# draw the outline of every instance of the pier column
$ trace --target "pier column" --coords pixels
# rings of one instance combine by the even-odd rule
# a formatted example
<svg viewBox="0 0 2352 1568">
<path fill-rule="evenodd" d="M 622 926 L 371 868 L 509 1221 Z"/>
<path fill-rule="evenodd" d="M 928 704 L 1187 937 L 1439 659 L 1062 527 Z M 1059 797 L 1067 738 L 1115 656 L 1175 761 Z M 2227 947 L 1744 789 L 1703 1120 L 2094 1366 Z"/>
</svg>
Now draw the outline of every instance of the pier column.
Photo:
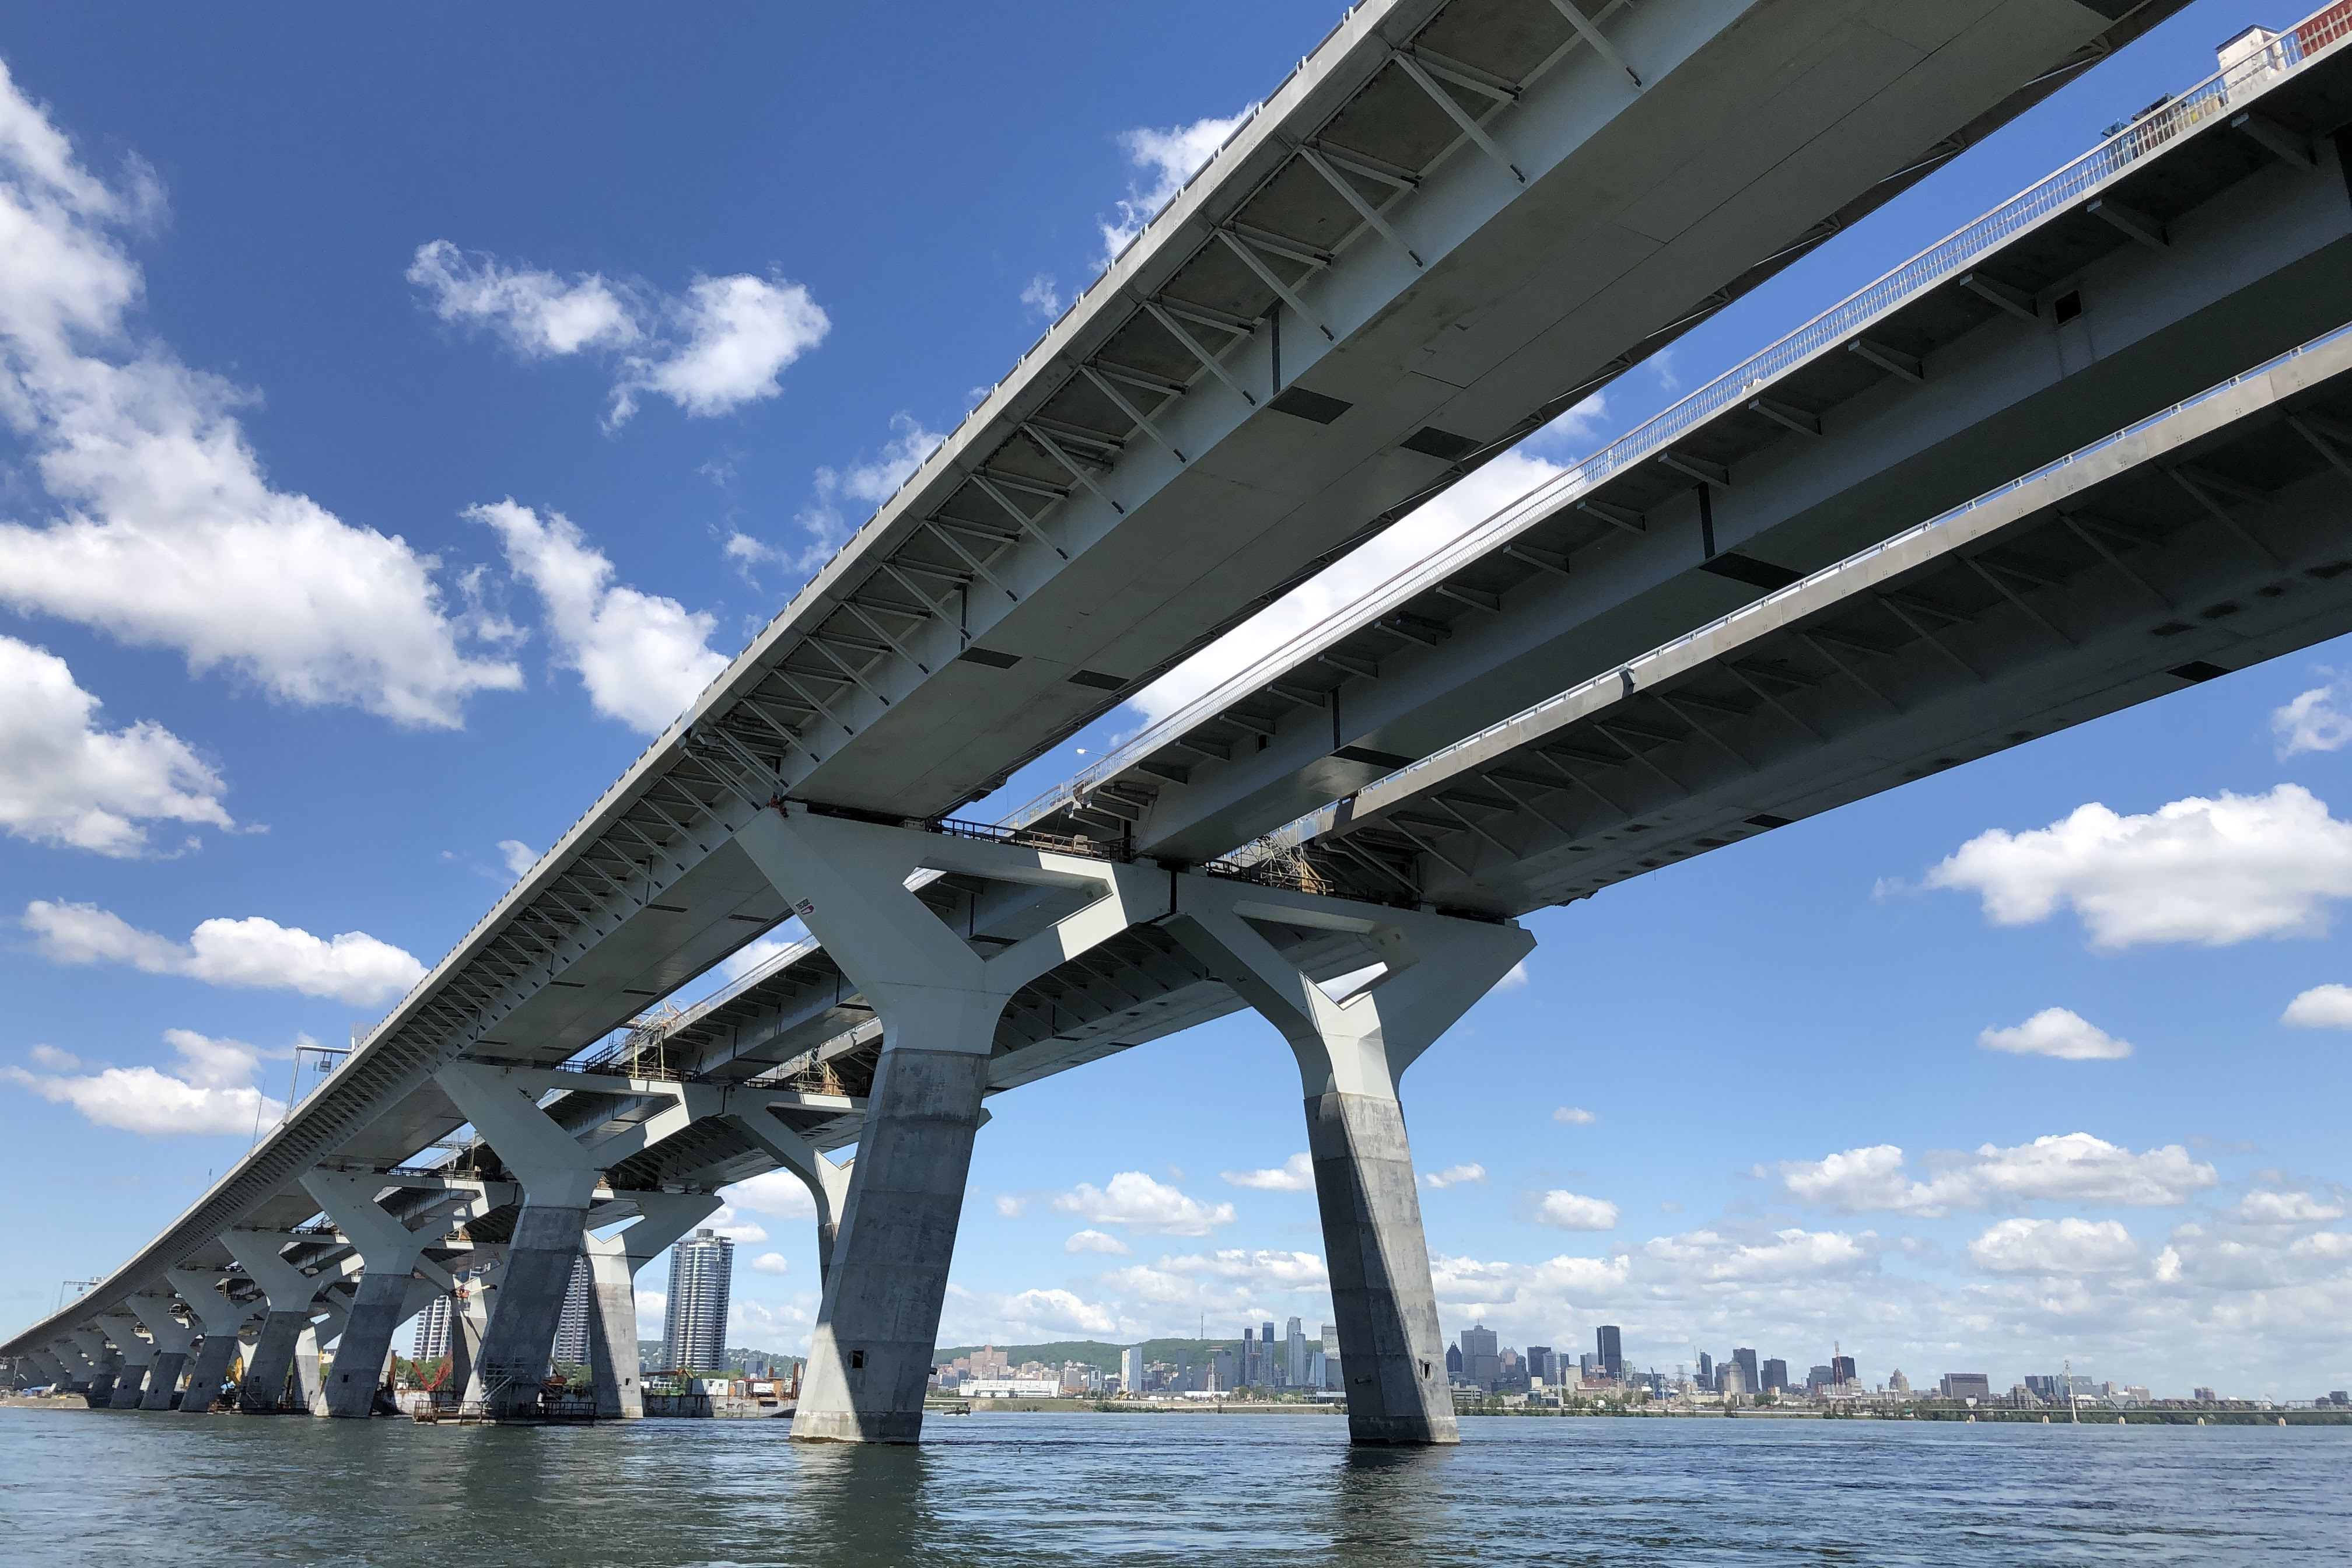
<svg viewBox="0 0 2352 1568">
<path fill-rule="evenodd" d="M 1102 860 L 779 809 L 761 813 L 737 838 L 875 1009 L 884 1035 L 856 1162 L 849 1173 L 792 1436 L 797 1440 L 909 1443 L 919 1440 L 924 1399 L 997 1025 L 1011 994 L 1037 975 L 1136 923 L 1166 913 L 1166 875 Z M 1076 911 L 1003 950 L 985 956 L 907 889 L 908 879 L 926 868 L 1068 890 L 1085 900 Z"/>
<path fill-rule="evenodd" d="M 345 1322 L 325 1393 L 325 1414 L 336 1418 L 365 1418 L 375 1413 L 386 1363 L 398 1328 L 419 1309 L 416 1271 L 425 1248 L 497 1204 L 512 1200 L 510 1184 L 483 1184 L 437 1178 L 410 1179 L 320 1169 L 303 1177 L 303 1185 L 337 1227 L 358 1249 L 364 1268 Z M 410 1212 L 400 1217 L 383 1208 L 386 1198 L 400 1201 Z M 486 1191 L 492 1184 L 503 1190 L 494 1195 Z"/>
<path fill-rule="evenodd" d="M 1531 949 L 1534 938 L 1517 926 L 1447 919 L 1188 878 L 1171 933 L 1281 1031 L 1297 1059 L 1343 1364 L 1351 1439 L 1357 1443 L 1430 1445 L 1458 1442 L 1428 1255 L 1398 1086 L 1404 1069 Z M 1339 1002 L 1284 955 L 1255 923 L 1357 934 L 1366 940 L 1382 972 Z"/>
<path fill-rule="evenodd" d="M 141 1334 L 139 1321 L 128 1312 L 102 1314 L 96 1321 L 116 1344 L 119 1353 L 119 1371 L 110 1399 L 110 1408 L 139 1409 L 144 1396 L 148 1373 L 156 1361 L 157 1348 L 152 1342 Z"/>
<path fill-rule="evenodd" d="M 178 1321 L 169 1297 L 142 1296 L 131 1303 L 156 1348 L 155 1359 L 149 1373 L 145 1396 L 140 1407 L 148 1411 L 168 1411 L 173 1409 L 181 1374 L 187 1365 L 197 1331 Z"/>
<path fill-rule="evenodd" d="M 817 1213 L 817 1241 L 820 1287 L 830 1275 L 834 1247 L 851 1182 L 854 1162 L 835 1163 L 800 1132 L 784 1125 L 765 1106 L 753 1106 L 730 1117 L 735 1124 L 802 1181 L 809 1190 Z"/>
<path fill-rule="evenodd" d="M 77 1328 L 69 1331 L 69 1336 L 79 1348 L 89 1364 L 89 1373 L 82 1391 L 89 1408 L 109 1408 L 116 1382 L 120 1362 L 116 1349 L 108 1343 L 106 1334 L 94 1328 Z"/>
<path fill-rule="evenodd" d="M 187 1308 L 204 1335 L 189 1367 L 187 1392 L 177 1407 L 182 1414 L 208 1414 L 218 1398 L 238 1349 L 238 1332 L 252 1314 L 252 1306 L 233 1301 L 224 1293 L 225 1279 L 213 1273 L 174 1269 L 167 1272 L 166 1279 Z"/>
<path fill-rule="evenodd" d="M 288 1377 L 302 1335 L 310 1330 L 317 1293 L 342 1276 L 340 1269 L 309 1273 L 281 1255 L 288 1237 L 283 1232 L 230 1230 L 222 1239 L 235 1252 L 239 1268 L 262 1290 L 268 1309 L 247 1354 L 236 1395 L 236 1409 L 247 1413 L 274 1413 L 306 1409 L 305 1404 L 287 1397 Z"/>
<path fill-rule="evenodd" d="M 27 1355 L 53 1390 L 71 1388 L 71 1371 L 62 1357 L 47 1347 L 39 1347 L 27 1352 Z"/>
<path fill-rule="evenodd" d="M 721 1205 L 715 1194 L 624 1191 L 614 1193 L 615 1205 L 635 1206 L 639 1216 L 619 1232 L 607 1236 L 588 1235 L 583 1238 L 591 1271 L 590 1365 L 598 1418 L 637 1419 L 644 1415 L 634 1279 L 640 1269 Z"/>
</svg>

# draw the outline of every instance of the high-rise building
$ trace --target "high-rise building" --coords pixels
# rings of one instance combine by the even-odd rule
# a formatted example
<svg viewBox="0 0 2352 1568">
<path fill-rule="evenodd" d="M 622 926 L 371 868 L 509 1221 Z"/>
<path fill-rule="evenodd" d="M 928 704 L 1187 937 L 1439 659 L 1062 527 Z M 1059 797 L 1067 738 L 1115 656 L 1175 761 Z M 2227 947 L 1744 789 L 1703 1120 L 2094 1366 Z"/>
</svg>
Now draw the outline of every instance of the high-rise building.
<svg viewBox="0 0 2352 1568">
<path fill-rule="evenodd" d="M 1294 1316 L 1287 1321 L 1286 1338 L 1286 1385 L 1292 1388 L 1308 1387 L 1308 1353 L 1301 1319 Z"/>
<path fill-rule="evenodd" d="M 1900 1395 L 1908 1395 L 1912 1390 L 1907 1379 L 1898 1367 L 1890 1372 L 1887 1385 L 1887 1392 L 1892 1394 Z"/>
<path fill-rule="evenodd" d="M 1834 1352 L 1830 1366 L 1832 1383 L 1842 1384 L 1858 1381 L 1854 1359 Z"/>
<path fill-rule="evenodd" d="M 1236 1386 L 1262 1386 L 1262 1379 L 1259 1369 L 1260 1352 L 1254 1329 L 1245 1326 L 1240 1351 L 1237 1375 L 1239 1381 Z"/>
<path fill-rule="evenodd" d="M 1122 1390 L 1129 1398 L 1145 1392 L 1145 1370 L 1142 1349 L 1139 1344 L 1129 1347 L 1122 1352 L 1121 1360 Z"/>
<path fill-rule="evenodd" d="M 1761 1389 L 1760 1372 L 1757 1352 L 1753 1348 L 1742 1347 L 1734 1349 L 1730 1360 L 1743 1368 L 1745 1383 L 1742 1392 L 1752 1394 Z"/>
<path fill-rule="evenodd" d="M 673 1247 L 667 1310 L 664 1358 L 669 1369 L 709 1373 L 724 1370 L 724 1337 L 729 1313 L 731 1282 L 733 1242 L 706 1226 Z"/>
<path fill-rule="evenodd" d="M 1480 1387 L 1492 1389 L 1500 1378 L 1499 1345 L 1496 1334 L 1481 1324 L 1461 1331 L 1459 1337 L 1465 1378 Z"/>
<path fill-rule="evenodd" d="M 1447 1345 L 1445 1358 L 1449 1383 L 1461 1380 L 1466 1375 L 1462 1352 L 1458 1344 Z"/>
<path fill-rule="evenodd" d="M 1939 1389 L 1941 1396 L 1949 1399 L 1974 1399 L 1988 1402 L 1991 1396 L 1989 1375 L 1982 1373 L 1947 1373 L 1940 1379 Z"/>
<path fill-rule="evenodd" d="M 422 1363 L 436 1362 L 450 1353 L 450 1341 L 456 1304 L 453 1295 L 442 1294 L 434 1298 L 416 1320 L 412 1355 L 414 1360 Z"/>
<path fill-rule="evenodd" d="M 1710 1354 L 1702 1351 L 1697 1353 L 1696 1383 L 1701 1392 L 1716 1392 L 1716 1378 L 1714 1363 Z"/>
<path fill-rule="evenodd" d="M 1345 1387 L 1341 1366 L 1341 1355 L 1338 1327 L 1326 1321 L 1320 1328 L 1323 1352 L 1325 1357 L 1325 1376 L 1320 1386 L 1335 1389 Z"/>
<path fill-rule="evenodd" d="M 586 1365 L 590 1359 L 590 1315 L 593 1304 L 593 1275 L 584 1251 L 575 1258 L 562 1310 L 551 1358 L 556 1366 Z"/>
<path fill-rule="evenodd" d="M 1622 1383 L 1624 1367 L 1620 1328 L 1613 1325 L 1602 1325 L 1596 1329 L 1596 1346 L 1597 1359 L 1603 1374 L 1612 1382 Z"/>
<path fill-rule="evenodd" d="M 1763 1391 L 1778 1393 L 1786 1391 L 1789 1387 L 1788 1363 L 1783 1359 L 1772 1358 L 1762 1362 L 1760 1373 L 1760 1386 Z"/>
<path fill-rule="evenodd" d="M 1719 1364 L 1717 1370 L 1718 1391 L 1726 1394 L 1751 1394 L 1757 1391 L 1755 1384 L 1749 1378 L 1748 1363 L 1735 1357 Z"/>
<path fill-rule="evenodd" d="M 1549 1346 L 1530 1346 L 1526 1353 L 1528 1373 L 1531 1379 L 1539 1378 L 1549 1384 L 1557 1382 L 1557 1372 L 1553 1352 Z"/>
</svg>

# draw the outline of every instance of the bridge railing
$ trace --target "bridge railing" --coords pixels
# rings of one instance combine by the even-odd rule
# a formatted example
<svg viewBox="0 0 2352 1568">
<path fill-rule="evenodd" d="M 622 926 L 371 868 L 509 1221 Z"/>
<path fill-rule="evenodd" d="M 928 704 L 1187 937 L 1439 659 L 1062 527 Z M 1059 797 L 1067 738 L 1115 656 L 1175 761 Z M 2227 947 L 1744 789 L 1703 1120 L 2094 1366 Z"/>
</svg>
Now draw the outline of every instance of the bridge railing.
<svg viewBox="0 0 2352 1568">
<path fill-rule="evenodd" d="M 1096 788 L 1297 662 L 1340 628 L 1364 625 L 1611 478 L 1670 448 L 1678 438 L 1834 345 L 1894 306 L 1957 277 L 2020 232 L 2074 205 L 2184 133 L 2267 89 L 2352 36 L 2352 0 L 2338 0 L 2194 86 L 2138 115 L 2071 163 L 1930 247 L 1598 451 L 1522 493 L 1433 552 L 1409 563 L 1339 609 L 1312 623 L 1077 773 L 1004 816 L 1003 824 L 1017 827 L 1079 803 Z"/>
</svg>

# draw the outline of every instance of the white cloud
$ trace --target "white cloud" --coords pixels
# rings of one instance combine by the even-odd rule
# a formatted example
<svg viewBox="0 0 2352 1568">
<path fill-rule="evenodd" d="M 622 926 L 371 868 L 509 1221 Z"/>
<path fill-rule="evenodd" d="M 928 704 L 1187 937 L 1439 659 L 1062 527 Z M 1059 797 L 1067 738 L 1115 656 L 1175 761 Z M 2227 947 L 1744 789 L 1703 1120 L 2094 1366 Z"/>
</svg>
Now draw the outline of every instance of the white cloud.
<svg viewBox="0 0 2352 1568">
<path fill-rule="evenodd" d="M 1139 1337 L 1139 1324 L 1122 1316 L 1114 1304 L 1091 1301 L 1066 1289 L 1033 1289 L 1009 1294 L 976 1291 L 954 1282 L 950 1283 L 940 1334 L 940 1343 L 1015 1343 L 1077 1338 L 1114 1338 L 1125 1340 Z"/>
<path fill-rule="evenodd" d="M 519 840 L 505 839 L 498 841 L 496 846 L 509 872 L 520 878 L 538 861 L 540 853 Z"/>
<path fill-rule="evenodd" d="M 1436 1172 L 1424 1174 L 1421 1180 L 1429 1187 L 1441 1190 L 1463 1184 L 1485 1184 L 1488 1179 L 1487 1173 L 1482 1164 L 1474 1163 L 1451 1166 Z"/>
<path fill-rule="evenodd" d="M 593 272 L 565 276 L 543 269 L 509 266 L 488 255 L 467 256 L 446 239 L 421 245 L 406 275 L 445 322 L 488 331 L 529 359 L 597 352 L 617 356 L 609 423 L 615 426 L 632 417 L 644 393 L 667 397 L 691 416 L 713 416 L 780 394 L 780 373 L 827 336 L 830 319 L 802 285 L 745 274 L 696 277 L 682 295 L 667 296 L 637 285 L 617 283 Z"/>
<path fill-rule="evenodd" d="M 2117 1059 L 2129 1057 L 2134 1049 L 2129 1042 L 2110 1036 L 2070 1010 L 2054 1006 L 2035 1014 L 2018 1026 L 2005 1028 L 1988 1027 L 1979 1033 L 1979 1043 L 1982 1048 L 2012 1054 L 2035 1055 L 2068 1059 Z"/>
<path fill-rule="evenodd" d="M 1516 989 L 1527 984 L 1530 978 L 1523 960 L 1512 966 L 1500 980 L 1496 982 L 1492 989 L 1497 991 Z"/>
<path fill-rule="evenodd" d="M 2114 1273 L 2131 1269 L 2141 1261 L 2140 1248 L 2124 1226 L 2116 1220 L 2095 1222 L 2071 1217 L 2052 1220 L 2020 1217 L 1995 1223 L 1968 1245 L 1969 1257 L 1979 1268 L 1993 1273 L 2046 1276 Z"/>
<path fill-rule="evenodd" d="M 39 647 L 0 635 L 0 829 L 29 842 L 79 847 L 119 858 L 136 856 L 149 848 L 144 822 L 165 820 L 231 827 L 235 825 L 218 797 L 225 788 L 221 776 L 181 739 L 146 720 L 110 732 L 93 724 L 100 700 L 77 684 L 64 660 Z"/>
<path fill-rule="evenodd" d="M 161 198 L 142 173 L 123 191 L 109 187 L 77 163 L 70 144 L 0 69 L 0 226 L 8 258 L 0 296 L 0 415 L 22 443 L 33 478 L 58 512 L 46 523 L 0 522 L 0 605 L 96 628 L 129 645 L 176 651 L 195 673 L 226 668 L 288 703 L 356 705 L 408 725 L 456 727 L 472 692 L 519 687 L 515 665 L 466 649 L 481 627 L 446 610 L 435 559 L 386 534 L 345 523 L 309 497 L 273 489 L 234 411 L 249 395 L 182 363 L 166 345 L 133 333 L 144 279 L 118 237 L 150 220 Z"/>
<path fill-rule="evenodd" d="M 1882 1145 L 1849 1150 L 1815 1162 L 1785 1162 L 1756 1172 L 1777 1179 L 1787 1194 L 1795 1200 L 1853 1214 L 1882 1210 L 1934 1216 L 1958 1209 L 2004 1207 L 2041 1201 L 2129 1206 L 2177 1206 L 2219 1181 L 2213 1165 L 2195 1161 L 2177 1143 L 2137 1153 L 2084 1132 L 2041 1137 L 2031 1143 L 2006 1148 L 1987 1143 L 1971 1154 L 1932 1155 L 1926 1181 L 1912 1178 L 1899 1146 Z"/>
<path fill-rule="evenodd" d="M 763 1226 L 744 1217 L 732 1204 L 722 1204 L 701 1226 L 740 1246 L 749 1246 L 769 1241 L 769 1234 Z"/>
<path fill-rule="evenodd" d="M 1558 1189 L 1542 1194 L 1531 1215 L 1537 1223 L 1562 1230 L 1591 1232 L 1614 1230 L 1621 1215 L 1617 1204 Z"/>
<path fill-rule="evenodd" d="M 993 1205 L 999 1216 L 1006 1218 L 1019 1218 L 1024 1215 L 1032 1200 L 1027 1194 L 997 1194 L 993 1201 Z"/>
<path fill-rule="evenodd" d="M 1117 258 L 1157 213 L 1215 153 L 1256 107 L 1253 103 L 1231 117 L 1206 117 L 1188 124 L 1166 129 L 1137 128 L 1123 132 L 1117 138 L 1135 168 L 1149 176 L 1141 184 L 1130 184 L 1128 195 L 1117 203 L 1116 217 L 1099 221 L 1106 266 Z"/>
<path fill-rule="evenodd" d="M 366 1006 L 404 994 L 424 976 L 424 966 L 409 952 L 361 931 L 323 938 L 258 917 L 207 920 L 197 926 L 185 944 L 133 927 L 118 916 L 89 904 L 33 900 L 22 918 L 43 956 L 65 964 L 126 963 L 148 973 L 181 975 L 217 985 L 286 989 Z"/>
<path fill-rule="evenodd" d="M 1065 1251 L 1071 1254 L 1089 1252 L 1125 1256 L 1131 1254 L 1131 1248 L 1123 1241 L 1104 1232 L 1089 1227 L 1074 1233 L 1066 1239 Z"/>
<path fill-rule="evenodd" d="M 69 1104 L 96 1124 L 149 1135 L 197 1134 L 249 1136 L 257 1123 L 273 1122 L 285 1113 L 284 1102 L 265 1096 L 253 1083 L 260 1052 L 244 1042 L 172 1028 L 163 1036 L 180 1058 L 176 1068 L 168 1070 L 144 1065 L 129 1068 L 109 1067 L 84 1076 L 33 1072 L 13 1066 L 0 1067 L 0 1078 L 26 1088 L 52 1103 Z M 65 1070 L 80 1065 L 68 1054 L 35 1048 L 35 1060 Z"/>
<path fill-rule="evenodd" d="M 2352 988 L 2339 984 L 2327 984 L 2305 990 L 2295 996 L 2282 1016 L 2282 1023 L 2295 1027 L 2352 1029 Z"/>
<path fill-rule="evenodd" d="M 1034 276 L 1020 295 L 1021 302 L 1040 316 L 1049 321 L 1058 318 L 1064 310 L 1066 302 L 1060 295 L 1055 279 L 1051 276 L 1041 272 Z"/>
<path fill-rule="evenodd" d="M 816 1208 L 804 1181 L 789 1171 L 779 1169 L 719 1189 L 719 1195 L 731 1206 L 777 1219 L 815 1221 Z"/>
<path fill-rule="evenodd" d="M 444 321 L 489 330 L 526 357 L 562 356 L 591 349 L 627 347 L 643 336 L 625 290 L 594 272 L 566 279 L 544 269 L 506 267 L 491 257 L 469 258 L 446 240 L 435 240 L 418 247 L 405 278 L 427 293 L 436 314 Z"/>
<path fill-rule="evenodd" d="M 676 600 L 614 584 L 612 563 L 561 512 L 540 513 L 509 500 L 469 509 L 467 515 L 498 531 L 510 567 L 539 594 L 560 660 L 578 674 L 595 710 L 650 735 L 667 728 L 725 666 L 726 658 L 707 646 L 716 622 L 709 613 L 688 612 Z"/>
<path fill-rule="evenodd" d="M 1208 1236 L 1216 1226 L 1233 1223 L 1236 1215 L 1232 1204 L 1205 1204 L 1141 1172 L 1130 1171 L 1116 1173 L 1103 1189 L 1083 1182 L 1069 1193 L 1053 1197 L 1052 1207 L 1097 1225 L 1115 1224 L 1138 1233 L 1190 1236 Z"/>
<path fill-rule="evenodd" d="M 1707 1282 L 1789 1280 L 1848 1274 L 1874 1267 L 1879 1247 L 1874 1233 L 1811 1232 L 1791 1226 L 1756 1241 L 1740 1241 L 1712 1231 L 1699 1231 L 1650 1240 L 1640 1251 L 1649 1259 L 1678 1266 Z"/>
<path fill-rule="evenodd" d="M 798 549 L 771 544 L 739 531 L 730 534 L 723 548 L 727 557 L 746 572 L 766 563 L 804 575 L 822 566 L 872 512 L 889 499 L 944 438 L 903 411 L 891 419 L 892 437 L 876 455 L 843 468 L 821 467 L 814 474 L 814 499 L 794 515 L 808 542 Z"/>
<path fill-rule="evenodd" d="M 713 416 L 780 394 L 780 373 L 827 336 L 830 319 L 802 285 L 740 274 L 719 278 L 698 277 L 681 298 L 670 302 L 666 312 L 669 324 L 685 341 L 669 342 L 659 353 L 629 357 L 614 390 L 611 421 L 616 425 L 634 416 L 639 391 L 665 396 L 693 416 Z"/>
<path fill-rule="evenodd" d="M 752 1260 L 751 1267 L 754 1271 L 773 1276 L 782 1276 L 790 1273 L 789 1261 L 780 1253 L 770 1251 L 760 1255 Z"/>
<path fill-rule="evenodd" d="M 2307 1192 L 2285 1192 L 2257 1188 L 2245 1194 L 2237 1206 L 2238 1216 L 2248 1224 L 2276 1225 L 2333 1222 L 2345 1216 L 2347 1210 L 2342 1202 L 2323 1200 Z"/>
<path fill-rule="evenodd" d="M 666 1315 L 667 1297 L 665 1292 L 639 1289 L 635 1292 L 635 1306 L 641 1326 L 661 1322 Z"/>
<path fill-rule="evenodd" d="M 2283 783 L 2266 795 L 2184 798 L 2148 815 L 2123 816 L 2095 802 L 2046 828 L 2015 834 L 1994 828 L 1969 841 L 1927 874 L 1928 886 L 1976 890 L 1989 918 L 2001 925 L 2033 924 L 2069 904 L 2080 914 L 2095 947 L 2113 950 L 2143 942 L 2182 942 L 2223 946 L 2260 936 L 2317 935 L 2326 929 L 2329 904 L 2352 893 L 2352 825 L 2333 819 L 2325 804 L 2298 785 Z"/>
<path fill-rule="evenodd" d="M 2272 723 L 2281 760 L 2302 752 L 2336 752 L 2352 741 L 2352 678 L 2331 671 L 2323 671 L 2332 677 L 2326 684 L 2305 691 L 2272 713 Z"/>
<path fill-rule="evenodd" d="M 1221 1173 L 1221 1179 L 1233 1185 L 1260 1190 L 1291 1192 L 1310 1192 L 1315 1190 L 1315 1177 L 1310 1155 L 1302 1152 L 1292 1155 L 1279 1167 L 1245 1171 Z"/>
<path fill-rule="evenodd" d="M 1323 1260 L 1318 1254 L 1299 1251 L 1236 1248 L 1197 1254 L 1160 1258 L 1154 1267 L 1167 1272 L 1239 1283 L 1267 1291 L 1328 1289 L 1328 1274 Z"/>
<path fill-rule="evenodd" d="M 1578 1107 L 1559 1107 L 1552 1114 L 1552 1120 L 1564 1124 L 1574 1125 L 1590 1125 L 1598 1121 L 1597 1114 Z"/>
</svg>

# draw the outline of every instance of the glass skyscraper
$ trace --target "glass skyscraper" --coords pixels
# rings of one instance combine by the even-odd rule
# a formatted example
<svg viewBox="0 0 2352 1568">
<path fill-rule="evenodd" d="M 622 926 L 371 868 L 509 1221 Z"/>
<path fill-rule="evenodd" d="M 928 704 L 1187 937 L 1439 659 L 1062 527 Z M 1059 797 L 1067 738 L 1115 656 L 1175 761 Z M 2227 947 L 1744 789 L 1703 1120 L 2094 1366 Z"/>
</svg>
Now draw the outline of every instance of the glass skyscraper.
<svg viewBox="0 0 2352 1568">
<path fill-rule="evenodd" d="M 723 1371 L 724 1342 L 729 1315 L 733 1243 L 706 1226 L 673 1247 L 667 1309 L 664 1361 L 666 1369 L 706 1373 Z"/>
</svg>

